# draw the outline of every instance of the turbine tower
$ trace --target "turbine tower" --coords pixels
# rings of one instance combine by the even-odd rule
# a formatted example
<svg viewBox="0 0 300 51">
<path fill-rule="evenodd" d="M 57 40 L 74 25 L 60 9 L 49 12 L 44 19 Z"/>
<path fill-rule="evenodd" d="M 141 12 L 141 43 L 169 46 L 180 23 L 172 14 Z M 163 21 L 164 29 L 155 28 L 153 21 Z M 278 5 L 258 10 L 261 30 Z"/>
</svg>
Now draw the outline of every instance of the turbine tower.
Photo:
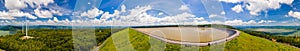
<svg viewBox="0 0 300 51">
<path fill-rule="evenodd" d="M 28 23 L 27 17 L 25 21 L 27 22 L 25 22 L 26 34 L 25 32 L 27 38 L 28 34 L 28 25 L 27 21 Z"/>
</svg>

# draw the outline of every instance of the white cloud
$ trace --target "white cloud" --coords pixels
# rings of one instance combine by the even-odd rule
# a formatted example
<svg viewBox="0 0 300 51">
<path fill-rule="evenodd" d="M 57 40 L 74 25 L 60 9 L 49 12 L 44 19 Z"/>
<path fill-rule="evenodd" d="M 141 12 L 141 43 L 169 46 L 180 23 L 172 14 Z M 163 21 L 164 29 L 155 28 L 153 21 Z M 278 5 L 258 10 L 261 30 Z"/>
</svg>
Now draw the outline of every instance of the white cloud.
<svg viewBox="0 0 300 51">
<path fill-rule="evenodd" d="M 15 19 L 15 17 L 26 17 L 32 19 L 36 19 L 38 18 L 28 13 L 26 13 L 16 10 L 11 10 L 7 12 L 3 11 L 0 11 L 0 19 Z"/>
<path fill-rule="evenodd" d="M 48 6 L 49 3 L 54 3 L 54 1 L 52 0 L 5 0 L 5 5 L 4 3 L 5 7 L 9 10 L 8 11 L 7 13 L 3 11 L 1 12 L 5 14 L 2 14 L 0 15 L 1 19 L 16 19 L 13 17 L 27 17 L 31 19 L 35 19 L 38 18 L 28 13 L 22 12 L 20 9 L 26 8 L 28 5 L 34 8 L 36 6 L 40 7 L 40 5 Z M 52 13 L 48 11 L 45 11 L 35 10 L 35 14 L 39 17 L 44 18 L 52 17 Z"/>
<path fill-rule="evenodd" d="M 57 10 L 50 9 L 48 10 L 41 10 L 39 6 L 38 8 L 35 9 L 34 12 L 35 15 L 40 18 L 52 18 L 54 16 L 52 15 L 57 15 L 62 16 L 63 14 L 61 11 Z"/>
<path fill-rule="evenodd" d="M 5 7 L 10 10 L 19 10 L 19 9 L 27 7 L 27 6 L 23 1 L 19 0 L 5 0 Z"/>
<path fill-rule="evenodd" d="M 56 18 L 58 17 L 54 17 L 53 20 L 55 22 L 61 22 Z"/>
<path fill-rule="evenodd" d="M 223 11 L 220 13 L 223 15 L 227 14 Z"/>
<path fill-rule="evenodd" d="M 212 14 L 208 16 L 209 18 L 220 17 L 222 16 L 216 14 Z"/>
<path fill-rule="evenodd" d="M 255 16 L 259 15 L 258 12 L 259 12 L 270 9 L 276 9 L 280 8 L 281 5 L 279 4 L 289 4 L 289 5 L 295 0 L 218 0 L 221 1 L 231 3 L 236 3 L 243 2 L 248 4 L 246 6 L 247 10 L 251 11 L 249 13 L 252 15 L 257 15 Z"/>
<path fill-rule="evenodd" d="M 42 18 L 52 18 L 53 16 L 53 15 L 50 11 L 46 10 L 43 10 L 35 9 L 34 12 L 37 17 Z"/>
<path fill-rule="evenodd" d="M 288 14 L 290 16 L 294 17 L 298 19 L 300 19 L 300 12 L 289 11 Z"/>
<path fill-rule="evenodd" d="M 188 13 L 185 12 L 183 13 L 171 16 L 167 16 L 159 18 L 160 17 L 155 17 L 147 14 L 146 11 L 150 10 L 153 8 L 150 6 L 141 6 L 143 7 L 138 6 L 130 10 L 126 13 L 130 13 L 127 15 L 118 15 L 121 13 L 118 11 L 116 9 L 114 14 L 108 14 L 108 12 L 105 12 L 101 18 L 99 19 L 102 20 L 108 20 L 108 18 L 112 18 L 112 20 L 108 21 L 102 21 L 105 22 L 112 22 L 112 25 L 142 25 L 159 24 L 171 24 L 176 23 L 174 24 L 190 21 L 196 20 L 200 21 L 205 19 L 202 17 L 199 18 L 195 17 L 195 15 Z M 156 13 L 159 14 L 161 13 Z"/>
<path fill-rule="evenodd" d="M 270 23 L 275 22 L 277 21 L 267 20 L 262 20 L 256 23 Z"/>
<path fill-rule="evenodd" d="M 239 20 L 236 19 L 234 20 L 225 21 L 225 24 L 228 25 L 256 25 L 260 24 L 269 23 L 275 22 L 277 21 L 267 20 L 262 20 L 258 21 L 252 20 L 247 21 Z"/>
<path fill-rule="evenodd" d="M 243 0 L 218 0 L 221 1 L 233 3 L 238 3 L 242 1 Z"/>
<path fill-rule="evenodd" d="M 109 14 L 109 12 L 104 12 L 101 17 L 100 19 L 95 18 L 92 20 L 67 20 L 69 19 L 62 20 L 58 20 L 58 18 L 54 16 L 52 20 L 49 19 L 48 21 L 40 21 L 32 22 L 29 24 L 48 25 L 70 25 L 85 26 L 97 26 L 102 25 L 102 26 L 106 25 L 117 26 L 129 26 L 146 25 L 167 25 L 186 24 L 190 24 L 194 25 L 201 24 L 213 24 L 211 23 L 218 24 L 224 24 L 224 23 L 228 25 L 245 25 L 260 24 L 272 22 L 276 22 L 275 21 L 265 20 L 258 21 L 252 20 L 248 21 L 238 20 L 222 21 L 207 21 L 202 17 L 196 17 L 195 15 L 185 12 L 179 14 L 162 17 L 157 17 L 149 15 L 147 13 L 148 10 L 152 10 L 152 7 L 150 6 L 138 6 L 125 12 L 119 11 L 120 10 L 115 10 L 113 14 Z M 218 15 L 211 14 L 210 17 L 218 17 Z M 100 10 L 96 9 L 98 10 L 97 13 L 99 16 L 99 12 Z M 85 13 L 88 14 L 89 10 Z M 128 14 L 126 15 L 123 14 Z M 92 13 L 94 13 L 93 11 Z M 157 14 L 159 14 L 158 12 Z"/>
<path fill-rule="evenodd" d="M 106 12 L 103 14 L 102 15 L 100 19 L 106 20 L 110 18 L 111 17 L 112 17 L 114 16 L 108 13 L 110 12 Z"/>
<path fill-rule="evenodd" d="M 46 6 L 50 3 L 54 3 L 54 1 L 52 0 L 5 0 L 5 7 L 10 10 L 18 10 L 24 8 L 28 7 L 27 6 L 27 4 L 31 6 L 32 7 L 43 5 Z"/>
<path fill-rule="evenodd" d="M 205 20 L 203 17 L 198 17 L 200 18 L 194 18 L 194 20 L 200 21 Z"/>
<path fill-rule="evenodd" d="M 243 11 L 243 9 L 241 5 L 237 5 L 232 8 L 230 9 L 236 12 L 237 13 L 239 13 Z"/>
<path fill-rule="evenodd" d="M 9 15 L 11 14 L 4 11 L 0 11 L 0 19 L 16 19 L 13 17 Z"/>
<path fill-rule="evenodd" d="M 126 7 L 127 6 L 123 5 L 121 7 L 121 12 L 126 12 Z"/>
<path fill-rule="evenodd" d="M 181 8 L 180 6 L 179 10 L 184 11 L 188 11 L 189 9 L 187 5 L 181 5 Z"/>
<path fill-rule="evenodd" d="M 80 16 L 83 17 L 94 18 L 100 15 L 101 14 L 103 14 L 103 11 L 102 11 L 97 8 L 92 8 L 94 9 L 89 10 L 86 12 L 81 13 Z"/>
<path fill-rule="evenodd" d="M 57 10 L 51 10 L 53 9 L 50 10 L 52 14 L 55 14 L 61 16 L 63 15 L 63 13 Z"/>
<path fill-rule="evenodd" d="M 41 5 L 48 6 L 49 3 L 54 3 L 54 0 L 20 0 L 24 2 L 25 2 L 31 6 L 32 7 L 38 6 L 39 7 Z"/>
<path fill-rule="evenodd" d="M 159 12 L 158 15 L 163 15 L 165 13 Z"/>
<path fill-rule="evenodd" d="M 242 24 L 246 23 L 241 20 L 240 20 L 234 19 L 236 20 L 226 21 L 225 24 L 234 25 L 244 25 Z"/>
<path fill-rule="evenodd" d="M 163 25 L 172 24 L 176 24 L 189 23 L 193 24 L 194 20 L 196 22 L 201 22 L 201 24 L 207 23 L 203 17 L 197 17 L 194 15 L 186 12 L 182 12 L 184 13 L 169 16 L 161 17 L 156 17 L 149 15 L 146 13 L 147 11 L 152 9 L 152 7 L 150 6 L 141 6 L 143 7 L 138 6 L 126 12 L 121 12 L 117 10 L 115 10 L 113 14 L 109 14 L 109 12 L 104 12 L 101 17 L 100 19 L 88 20 L 83 21 L 81 20 L 67 20 L 69 19 L 63 20 L 58 20 L 58 18 L 54 16 L 52 20 L 48 19 L 50 20 L 44 22 L 42 21 L 32 22 L 29 24 L 35 25 L 33 24 L 44 25 L 71 25 L 70 23 L 77 25 L 84 26 L 85 24 L 85 26 L 108 25 L 127 25 L 133 26 L 138 25 L 154 25 L 165 24 Z M 128 15 L 121 15 L 124 13 L 128 13 Z M 89 12 L 88 10 L 85 14 L 88 14 Z M 90 12 L 92 13 L 94 13 L 95 12 Z M 99 14 L 99 11 L 98 12 Z"/>
</svg>

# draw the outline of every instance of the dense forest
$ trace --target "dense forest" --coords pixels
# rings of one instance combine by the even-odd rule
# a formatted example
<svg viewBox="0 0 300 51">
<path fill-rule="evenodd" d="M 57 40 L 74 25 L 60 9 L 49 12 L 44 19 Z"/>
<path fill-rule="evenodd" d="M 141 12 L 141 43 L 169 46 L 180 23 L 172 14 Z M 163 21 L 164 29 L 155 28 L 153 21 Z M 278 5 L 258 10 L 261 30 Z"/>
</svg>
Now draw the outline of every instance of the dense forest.
<svg viewBox="0 0 300 51">
<path fill-rule="evenodd" d="M 298 36 L 276 36 L 271 34 L 267 32 L 258 31 L 246 30 L 241 30 L 244 31 L 246 33 L 256 36 L 262 37 L 273 41 L 284 43 L 292 45 L 298 47 L 300 47 L 300 37 Z"/>
<path fill-rule="evenodd" d="M 23 39 L 21 38 L 25 36 L 25 33 L 21 31 L 17 31 L 17 33 L 13 35 L 1 36 L 0 39 L 0 49 L 14 51 L 67 51 L 82 50 L 86 51 L 87 50 L 92 50 L 90 49 L 100 44 L 108 37 L 112 34 L 111 29 L 92 29 L 92 31 L 86 31 L 85 29 L 79 30 L 65 29 L 30 29 L 28 33 L 29 36 L 34 38 L 27 39 Z M 93 38 L 94 36 L 94 41 L 96 41 L 96 43 L 94 42 L 88 42 L 93 40 L 92 36 Z M 75 43 L 77 42 L 85 42 L 83 43 Z M 75 33 L 77 35 L 75 35 L 71 33 Z M 96 33 L 91 33 L 91 32 L 95 32 Z M 79 32 L 81 33 L 78 33 Z"/>
</svg>

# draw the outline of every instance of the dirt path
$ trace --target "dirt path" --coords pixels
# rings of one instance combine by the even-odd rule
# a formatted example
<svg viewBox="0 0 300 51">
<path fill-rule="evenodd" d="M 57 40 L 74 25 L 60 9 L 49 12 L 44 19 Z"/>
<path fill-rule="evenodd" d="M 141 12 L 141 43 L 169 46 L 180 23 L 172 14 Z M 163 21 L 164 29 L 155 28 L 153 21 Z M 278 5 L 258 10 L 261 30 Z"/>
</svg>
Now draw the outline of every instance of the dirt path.
<svg viewBox="0 0 300 51">
<path fill-rule="evenodd" d="M 99 51 L 100 48 L 103 47 L 104 44 L 106 44 L 107 40 L 106 40 L 98 46 L 93 49 L 93 51 Z"/>
</svg>

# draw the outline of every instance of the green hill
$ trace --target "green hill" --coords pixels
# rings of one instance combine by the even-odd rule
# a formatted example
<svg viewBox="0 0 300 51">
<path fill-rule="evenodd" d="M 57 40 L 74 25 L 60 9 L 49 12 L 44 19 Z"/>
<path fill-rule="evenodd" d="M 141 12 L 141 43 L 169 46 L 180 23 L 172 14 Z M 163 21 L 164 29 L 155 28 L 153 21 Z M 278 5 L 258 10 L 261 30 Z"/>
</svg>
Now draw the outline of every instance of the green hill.
<svg viewBox="0 0 300 51">
<path fill-rule="evenodd" d="M 217 45 L 201 47 L 191 46 L 184 46 L 173 44 L 163 42 L 158 40 L 159 39 L 152 38 L 142 33 L 136 31 L 132 29 L 128 28 L 128 29 L 123 30 L 113 34 L 113 35 L 106 40 L 105 41 L 100 47 L 100 51 L 114 51 L 118 50 L 125 51 L 133 51 L 131 50 L 142 51 L 148 50 L 155 51 L 159 51 L 163 50 L 168 51 L 181 51 L 179 50 L 188 51 L 206 51 L 220 49 L 224 48 L 225 51 L 299 51 L 299 49 L 297 48 L 282 44 L 274 42 L 271 41 L 266 39 L 250 35 L 246 33 L 242 32 L 241 33 L 238 37 L 228 42 L 224 45 Z M 215 47 L 217 48 L 214 48 Z"/>
</svg>

